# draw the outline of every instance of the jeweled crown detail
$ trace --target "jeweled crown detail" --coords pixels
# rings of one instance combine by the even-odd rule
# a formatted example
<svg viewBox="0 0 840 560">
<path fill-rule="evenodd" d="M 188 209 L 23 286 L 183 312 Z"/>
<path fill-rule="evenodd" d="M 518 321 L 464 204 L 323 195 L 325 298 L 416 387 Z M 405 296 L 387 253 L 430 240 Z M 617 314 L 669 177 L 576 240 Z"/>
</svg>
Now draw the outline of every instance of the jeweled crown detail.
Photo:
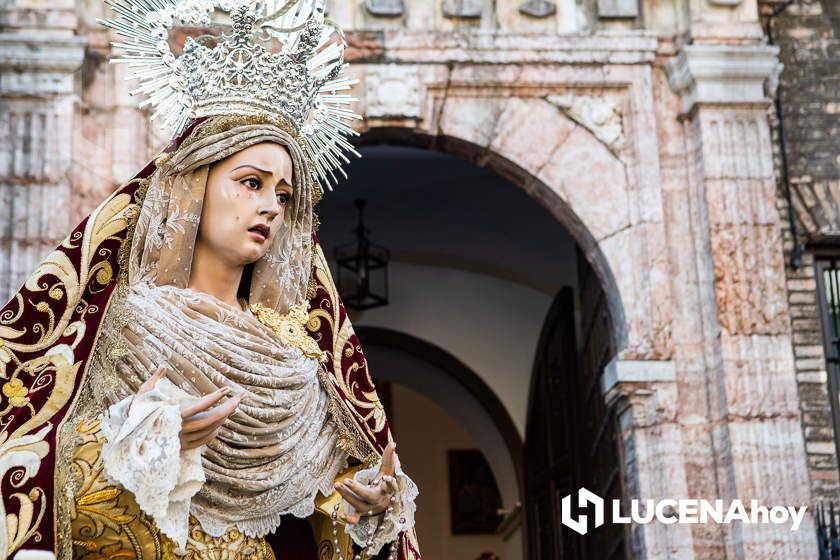
<svg viewBox="0 0 840 560">
<path fill-rule="evenodd" d="M 195 117 L 238 114 L 279 116 L 297 130 L 323 186 L 331 188 L 336 179 L 335 171 L 343 172 L 340 165 L 349 162 L 344 152 L 358 154 L 346 137 L 356 134 L 349 122 L 360 117 L 350 107 L 355 100 L 346 92 L 358 81 L 343 76 L 346 65 L 344 61 L 345 40 L 342 31 L 324 16 L 323 0 L 296 0 L 253 2 L 242 0 L 106 0 L 116 17 L 99 21 L 127 41 L 112 43 L 125 53 L 111 61 L 127 64 L 140 85 L 130 93 L 144 95 L 141 106 L 151 105 L 154 110 L 152 118 L 163 120 L 163 126 L 177 134 Z M 179 29 L 208 31 L 198 37 L 186 36 L 180 55 L 172 51 L 169 34 Z"/>
</svg>

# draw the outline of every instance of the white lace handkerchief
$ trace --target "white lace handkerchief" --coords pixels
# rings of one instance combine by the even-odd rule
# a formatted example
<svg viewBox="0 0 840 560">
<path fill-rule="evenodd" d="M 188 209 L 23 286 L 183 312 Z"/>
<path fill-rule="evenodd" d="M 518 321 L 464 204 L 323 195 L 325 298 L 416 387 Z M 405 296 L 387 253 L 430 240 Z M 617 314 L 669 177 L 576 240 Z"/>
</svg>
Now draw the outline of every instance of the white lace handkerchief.
<svg viewBox="0 0 840 560">
<path fill-rule="evenodd" d="M 181 404 L 197 400 L 165 378 L 158 381 L 152 390 L 142 394 L 128 397 L 110 407 L 101 422 L 102 431 L 106 439 L 102 449 L 102 458 L 105 474 L 113 481 L 132 492 L 141 510 L 153 517 L 158 528 L 178 545 L 179 551 L 183 553 L 188 534 L 190 501 L 203 485 L 205 476 L 201 461 L 201 447 L 184 451 L 180 449 Z"/>
</svg>

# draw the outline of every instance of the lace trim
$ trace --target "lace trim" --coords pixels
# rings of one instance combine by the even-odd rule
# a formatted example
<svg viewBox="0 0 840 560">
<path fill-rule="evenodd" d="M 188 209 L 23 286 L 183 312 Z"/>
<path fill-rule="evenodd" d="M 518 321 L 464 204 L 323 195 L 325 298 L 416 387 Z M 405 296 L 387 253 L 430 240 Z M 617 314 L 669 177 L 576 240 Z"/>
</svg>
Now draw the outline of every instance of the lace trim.
<svg viewBox="0 0 840 560">
<path fill-rule="evenodd" d="M 176 543 L 180 551 L 184 551 L 188 534 L 190 501 L 206 480 L 201 462 L 201 448 L 181 450 L 180 443 L 181 419 L 180 407 L 182 403 L 197 400 L 166 379 L 160 379 L 152 390 L 139 395 L 127 397 L 109 408 L 101 423 L 101 430 L 106 439 L 102 449 L 102 460 L 106 476 L 132 492 L 140 509 L 153 518 L 160 531 Z"/>
<path fill-rule="evenodd" d="M 357 545 L 364 547 L 367 543 L 368 535 L 373 534 L 370 546 L 366 549 L 369 553 L 378 554 L 384 545 L 398 539 L 400 533 L 410 530 L 415 525 L 416 497 L 420 494 L 417 485 L 402 471 L 398 457 L 395 456 L 395 476 L 399 490 L 398 490 L 392 512 L 385 512 L 378 516 L 363 516 L 357 524 L 353 525 L 345 524 L 345 530 Z M 358 482 L 365 485 L 369 484 L 380 470 L 381 461 L 372 467 L 357 472 L 353 478 Z M 355 508 L 342 498 L 342 508 L 349 512 L 355 512 Z"/>
<path fill-rule="evenodd" d="M 295 505 L 285 510 L 246 520 L 240 520 L 233 524 L 219 522 L 216 517 L 193 504 L 191 511 L 192 515 L 198 520 L 203 532 L 214 538 L 220 537 L 232 527 L 235 527 L 245 535 L 252 538 L 261 538 L 274 531 L 280 524 L 283 516 L 289 514 L 299 518 L 307 518 L 315 512 L 315 500 L 319 492 L 326 497 L 334 493 L 333 484 L 339 472 L 346 469 L 347 462 L 337 462 L 335 468 L 327 471 L 311 493 L 303 498 Z"/>
</svg>

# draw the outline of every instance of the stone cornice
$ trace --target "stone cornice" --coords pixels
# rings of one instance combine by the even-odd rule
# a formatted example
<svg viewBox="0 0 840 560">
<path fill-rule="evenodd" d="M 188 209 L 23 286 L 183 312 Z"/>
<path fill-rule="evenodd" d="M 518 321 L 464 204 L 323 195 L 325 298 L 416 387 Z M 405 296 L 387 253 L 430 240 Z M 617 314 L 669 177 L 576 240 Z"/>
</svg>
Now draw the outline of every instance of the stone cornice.
<svg viewBox="0 0 840 560">
<path fill-rule="evenodd" d="M 601 393 L 606 395 L 619 384 L 640 384 L 662 382 L 676 382 L 676 363 L 671 360 L 624 360 L 615 358 L 607 364 L 601 380 Z"/>
<path fill-rule="evenodd" d="M 364 45 L 365 53 L 358 61 L 408 63 L 536 64 L 562 63 L 567 64 L 649 64 L 654 60 L 659 44 L 658 36 L 648 31 L 615 32 L 611 31 L 586 34 L 551 35 L 499 33 L 389 30 L 378 32 L 347 32 L 350 43 L 357 41 Z"/>
<path fill-rule="evenodd" d="M 0 69 L 21 71 L 72 72 L 78 70 L 83 60 L 85 47 L 88 41 L 85 37 L 61 35 L 0 33 Z"/>
<path fill-rule="evenodd" d="M 681 112 L 688 113 L 698 104 L 736 104 L 769 102 L 768 91 L 772 94 L 782 66 L 778 57 L 779 50 L 777 46 L 761 45 L 686 45 L 666 66 L 670 87 L 681 96 Z"/>
<path fill-rule="evenodd" d="M 73 93 L 73 74 L 82 66 L 87 38 L 67 35 L 8 33 L 0 33 L 0 70 L 4 75 L 0 94 L 9 95 L 48 95 Z"/>
</svg>

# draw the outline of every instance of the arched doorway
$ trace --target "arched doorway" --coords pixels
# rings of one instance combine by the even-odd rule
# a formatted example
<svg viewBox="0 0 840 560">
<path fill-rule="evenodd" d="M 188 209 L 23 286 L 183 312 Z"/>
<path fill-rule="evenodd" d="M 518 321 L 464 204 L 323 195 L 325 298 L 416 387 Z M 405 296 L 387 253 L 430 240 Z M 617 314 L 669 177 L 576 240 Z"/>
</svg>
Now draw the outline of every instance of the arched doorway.
<svg viewBox="0 0 840 560">
<path fill-rule="evenodd" d="M 522 170 L 500 158 L 469 151 L 469 146 L 449 139 L 442 143 L 426 137 L 379 129 L 364 136 L 361 145 L 365 158 L 351 165 L 349 182 L 340 185 L 317 209 L 323 224 L 319 235 L 329 259 L 335 246 L 351 240 L 356 220 L 353 198 L 367 198 L 365 221 L 374 242 L 386 246 L 392 253 L 390 306 L 351 314 L 376 377 L 412 388 L 443 408 L 459 425 L 467 426 L 493 469 L 506 511 L 530 503 L 525 449 L 541 441 L 528 426 L 533 423 L 534 393 L 532 378 L 545 336 L 540 337 L 556 296 L 565 286 L 573 295 L 563 306 L 574 317 L 584 287 L 592 285 L 601 296 L 609 292 L 588 265 L 594 246 L 577 231 L 572 236 L 566 222 L 575 216 L 533 178 L 521 181 Z M 460 409 L 449 388 L 465 386 L 449 367 L 436 367 L 427 356 L 448 355 L 474 374 L 492 398 L 478 398 L 467 389 L 459 401 L 473 403 Z M 603 470 L 615 473 L 619 466 L 617 449 L 592 458 L 567 449 L 580 472 L 594 463 L 608 463 Z M 532 558 L 530 524 L 523 519 L 515 554 L 507 546 L 505 558 Z M 609 322 L 610 330 L 590 340 L 609 358 L 616 348 L 614 324 Z M 577 435 L 584 440 L 598 439 L 593 422 L 580 422 Z M 491 420 L 498 417 L 491 404 L 494 398 L 511 421 L 506 429 Z M 502 435 L 506 430 L 524 441 L 527 429 L 528 441 L 516 452 Z M 545 418 L 543 436 L 555 440 L 554 430 L 566 428 Z M 543 558 L 585 558 L 578 553 L 560 556 L 562 549 L 554 549 Z M 557 537 L 564 529 L 554 517 L 547 529 Z M 590 398 L 602 399 L 597 382 Z M 388 363 L 415 373 L 407 377 Z M 583 342 L 590 334 L 580 333 L 575 339 Z M 608 299 L 601 298 L 602 310 L 606 312 Z M 413 359 L 421 363 L 416 367 L 407 365 Z M 490 421 L 480 428 L 481 418 Z M 565 213 L 561 224 L 557 212 Z"/>
</svg>

